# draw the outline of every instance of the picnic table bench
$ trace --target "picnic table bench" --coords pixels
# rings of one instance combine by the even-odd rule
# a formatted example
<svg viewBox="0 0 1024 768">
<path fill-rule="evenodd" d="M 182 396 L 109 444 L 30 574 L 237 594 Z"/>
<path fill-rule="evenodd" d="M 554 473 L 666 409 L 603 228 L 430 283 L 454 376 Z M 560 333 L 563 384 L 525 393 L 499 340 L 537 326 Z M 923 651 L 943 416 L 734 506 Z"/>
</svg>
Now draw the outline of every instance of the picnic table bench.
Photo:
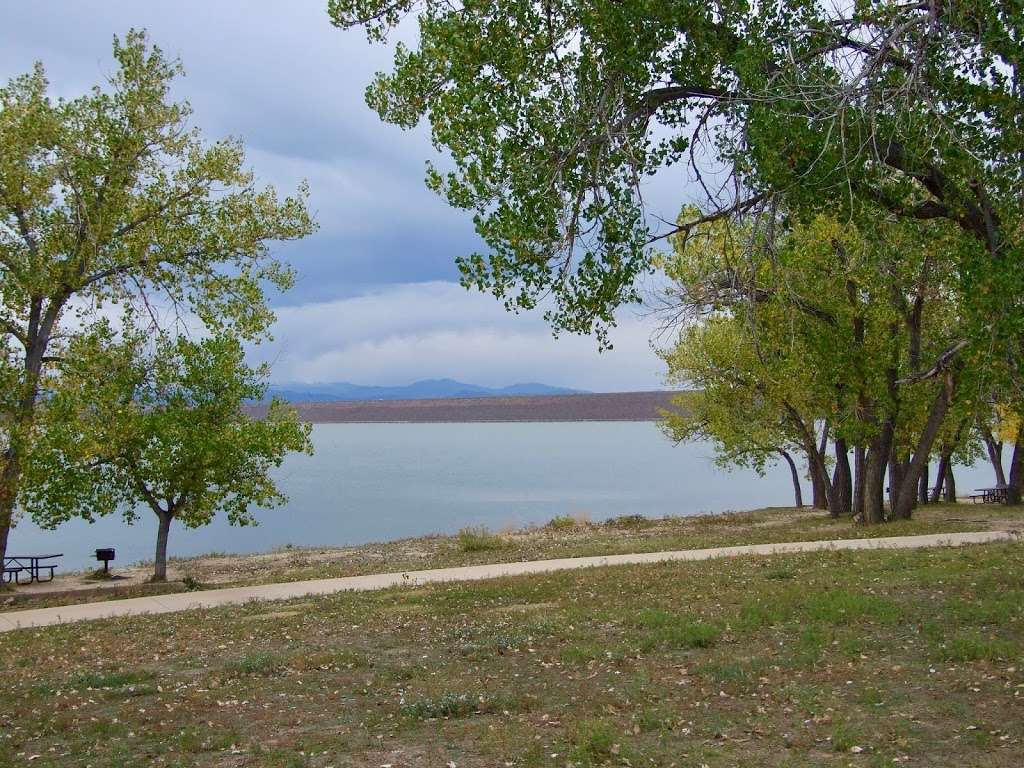
<svg viewBox="0 0 1024 768">
<path fill-rule="evenodd" d="M 60 553 L 56 554 L 15 556 L 4 557 L 4 567 L 3 578 L 6 583 L 28 584 L 34 581 L 40 583 L 52 581 L 54 577 L 54 572 L 57 566 L 56 564 L 44 564 L 40 561 L 55 559 L 64 556 Z M 48 571 L 48 577 L 44 579 L 40 576 L 43 571 Z M 27 572 L 28 580 L 24 582 L 20 580 Z"/>
<path fill-rule="evenodd" d="M 998 485 L 990 488 L 981 488 L 975 489 L 976 493 L 970 494 L 969 497 L 973 503 L 1006 503 L 1009 487 L 1008 485 Z"/>
</svg>

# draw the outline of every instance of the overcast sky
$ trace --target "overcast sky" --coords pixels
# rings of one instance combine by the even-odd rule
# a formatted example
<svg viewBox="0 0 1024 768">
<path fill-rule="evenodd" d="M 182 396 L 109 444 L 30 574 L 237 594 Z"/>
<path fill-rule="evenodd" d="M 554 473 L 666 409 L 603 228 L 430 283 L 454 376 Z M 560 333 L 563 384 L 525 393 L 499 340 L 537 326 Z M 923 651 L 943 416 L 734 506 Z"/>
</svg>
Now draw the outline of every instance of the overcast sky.
<svg viewBox="0 0 1024 768">
<path fill-rule="evenodd" d="M 360 31 L 342 32 L 329 25 L 325 0 L 179 0 L 175 2 L 0 0 L 0 76 L 5 80 L 43 61 L 55 95 L 76 96 L 113 72 L 112 37 L 134 27 L 147 29 L 153 42 L 183 61 L 187 76 L 177 84 L 176 96 L 192 103 L 193 121 L 210 140 L 229 134 L 243 139 L 256 175 L 285 193 L 307 178 L 320 231 L 305 240 L 277 250 L 299 272 L 295 289 L 272 299 L 279 318 L 274 341 L 258 353 L 272 362 L 274 381 L 349 381 L 362 384 L 401 384 L 424 378 L 449 377 L 493 387 L 529 380 L 601 391 L 658 388 L 663 367 L 649 345 L 653 323 L 635 311 L 623 310 L 611 353 L 598 354 L 595 339 L 563 336 L 555 341 L 539 314 L 508 315 L 493 298 L 459 288 L 453 258 L 479 248 L 468 214 L 450 209 L 423 185 L 425 160 L 438 158 L 425 129 L 409 132 L 382 123 L 365 105 L 362 92 L 376 70 L 389 68 L 390 50 L 368 44 Z M 683 198 L 663 179 L 648 191 L 660 214 L 671 219 Z"/>
</svg>

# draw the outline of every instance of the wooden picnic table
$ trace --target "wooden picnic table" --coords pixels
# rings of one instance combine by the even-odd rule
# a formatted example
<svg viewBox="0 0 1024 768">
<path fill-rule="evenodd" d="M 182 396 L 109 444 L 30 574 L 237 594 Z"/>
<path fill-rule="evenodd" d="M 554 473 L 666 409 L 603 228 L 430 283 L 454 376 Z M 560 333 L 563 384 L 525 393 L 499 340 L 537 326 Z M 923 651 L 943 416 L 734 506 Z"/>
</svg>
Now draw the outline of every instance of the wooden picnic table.
<svg viewBox="0 0 1024 768">
<path fill-rule="evenodd" d="M 54 572 L 57 566 L 56 564 L 41 564 L 41 561 L 63 557 L 62 552 L 57 554 L 10 556 L 4 558 L 4 571 L 3 578 L 8 584 L 12 581 L 17 584 L 28 584 L 34 581 L 40 583 L 52 581 L 54 577 Z M 44 579 L 39 576 L 43 570 L 49 570 L 49 577 Z M 27 571 L 28 581 L 22 583 L 21 578 Z"/>
<path fill-rule="evenodd" d="M 998 485 L 990 488 L 981 488 L 973 489 L 977 492 L 969 496 L 974 503 L 1006 503 L 1009 489 L 1009 485 Z"/>
</svg>

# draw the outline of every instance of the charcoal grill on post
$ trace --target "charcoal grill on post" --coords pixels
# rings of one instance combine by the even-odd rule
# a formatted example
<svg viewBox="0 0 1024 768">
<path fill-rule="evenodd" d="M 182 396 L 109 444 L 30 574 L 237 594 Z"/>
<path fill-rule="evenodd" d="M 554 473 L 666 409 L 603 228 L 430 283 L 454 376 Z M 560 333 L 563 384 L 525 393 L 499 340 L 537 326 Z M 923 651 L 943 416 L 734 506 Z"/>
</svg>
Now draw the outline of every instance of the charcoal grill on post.
<svg viewBox="0 0 1024 768">
<path fill-rule="evenodd" d="M 115 548 L 99 548 L 95 550 L 97 561 L 102 561 L 104 565 L 104 573 L 108 573 L 109 567 L 109 562 L 115 558 Z"/>
</svg>

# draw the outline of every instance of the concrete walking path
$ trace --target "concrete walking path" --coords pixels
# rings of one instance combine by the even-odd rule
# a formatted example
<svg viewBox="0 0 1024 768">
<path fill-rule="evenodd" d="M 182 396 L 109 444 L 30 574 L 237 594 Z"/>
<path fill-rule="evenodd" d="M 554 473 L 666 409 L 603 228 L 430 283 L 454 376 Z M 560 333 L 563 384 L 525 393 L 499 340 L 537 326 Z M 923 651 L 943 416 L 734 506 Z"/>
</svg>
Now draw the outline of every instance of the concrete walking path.
<svg viewBox="0 0 1024 768">
<path fill-rule="evenodd" d="M 283 600 L 350 591 L 363 591 L 442 582 L 479 580 L 601 566 L 702 560 L 745 555 L 765 555 L 834 550 L 894 549 L 965 545 L 1020 540 L 1018 534 L 1004 530 L 991 531 L 747 545 L 691 550 L 584 557 L 468 566 L 259 585 L 170 594 L 0 613 L 0 632 L 104 618 L 166 613 L 259 601 Z"/>
</svg>

